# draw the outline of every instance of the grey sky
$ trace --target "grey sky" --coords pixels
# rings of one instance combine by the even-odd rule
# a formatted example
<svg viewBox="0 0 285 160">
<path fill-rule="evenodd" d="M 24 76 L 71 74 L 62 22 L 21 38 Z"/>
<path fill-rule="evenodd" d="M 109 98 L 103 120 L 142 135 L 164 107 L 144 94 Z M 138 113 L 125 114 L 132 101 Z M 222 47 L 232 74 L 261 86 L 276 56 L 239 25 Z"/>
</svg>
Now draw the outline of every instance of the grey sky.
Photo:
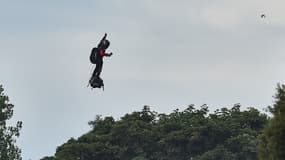
<svg viewBox="0 0 285 160">
<path fill-rule="evenodd" d="M 184 109 L 190 104 L 201 105 L 205 103 L 212 109 L 223 107 L 230 107 L 236 103 L 241 103 L 243 107 L 253 106 L 261 109 L 271 104 L 276 84 L 285 80 L 284 68 L 285 36 L 285 1 L 279 0 L 206 0 L 202 1 L 186 0 L 106 0 L 102 1 L 92 0 L 81 1 L 69 0 L 60 0 L 38 1 L 34 0 L 20 1 L 0 1 L 0 81 L 15 107 L 14 121 L 19 120 L 23 121 L 23 128 L 18 144 L 22 148 L 24 160 L 31 159 L 38 159 L 47 155 L 53 155 L 56 148 L 71 137 L 78 137 L 89 130 L 87 122 L 99 114 L 104 116 L 111 115 L 118 118 L 126 113 L 141 109 L 145 104 L 151 105 L 153 110 L 167 113 L 177 108 Z M 90 49 L 96 45 L 106 31 L 111 42 L 109 50 L 115 53 L 110 59 L 106 58 L 102 75 L 105 83 L 105 91 L 97 90 L 91 90 L 86 87 L 92 66 L 89 62 Z M 264 19 L 259 18 L 262 13 L 268 16 Z"/>
</svg>

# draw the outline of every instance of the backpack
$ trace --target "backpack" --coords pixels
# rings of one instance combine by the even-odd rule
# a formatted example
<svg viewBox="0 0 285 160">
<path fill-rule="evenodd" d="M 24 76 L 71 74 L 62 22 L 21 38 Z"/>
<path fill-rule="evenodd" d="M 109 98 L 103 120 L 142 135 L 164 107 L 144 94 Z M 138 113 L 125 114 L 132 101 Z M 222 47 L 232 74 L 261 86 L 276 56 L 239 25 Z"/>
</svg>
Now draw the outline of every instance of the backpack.
<svg viewBox="0 0 285 160">
<path fill-rule="evenodd" d="M 99 51 L 99 49 L 95 47 L 95 48 L 92 49 L 89 59 L 90 59 L 91 63 L 96 64 Z"/>
</svg>

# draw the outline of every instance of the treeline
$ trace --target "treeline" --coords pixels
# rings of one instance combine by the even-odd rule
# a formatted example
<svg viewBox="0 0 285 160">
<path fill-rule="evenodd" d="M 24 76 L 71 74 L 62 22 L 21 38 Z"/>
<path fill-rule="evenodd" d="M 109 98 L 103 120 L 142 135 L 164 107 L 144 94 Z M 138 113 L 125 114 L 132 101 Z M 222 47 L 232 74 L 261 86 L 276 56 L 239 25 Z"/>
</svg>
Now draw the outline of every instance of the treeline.
<svg viewBox="0 0 285 160">
<path fill-rule="evenodd" d="M 197 109 L 192 105 L 183 111 L 175 110 L 169 114 L 159 114 L 146 106 L 140 111 L 127 114 L 117 121 L 112 117 L 103 117 L 98 116 L 94 121 L 88 123 L 92 127 L 91 131 L 76 139 L 72 138 L 62 145 L 58 147 L 54 156 L 41 158 L 44 160 L 137 160 L 222 160 L 254 160 L 258 159 L 258 152 L 259 136 L 268 122 L 268 117 L 264 114 L 260 113 L 257 109 L 249 108 L 245 111 L 241 111 L 239 103 L 230 109 L 224 108 L 217 110 L 213 113 L 209 113 L 208 107 L 205 104 Z"/>
<path fill-rule="evenodd" d="M 125 115 L 116 121 L 113 117 L 105 117 L 97 116 L 95 120 L 88 122 L 92 130 L 76 139 L 72 138 L 57 148 L 54 156 L 44 157 L 40 160 L 285 160 L 285 85 L 278 85 L 273 106 L 268 107 L 268 111 L 271 113 L 270 117 L 254 108 L 249 108 L 246 110 L 240 110 L 241 106 L 237 104 L 230 108 L 222 108 L 212 113 L 209 112 L 207 105 L 196 108 L 192 105 L 188 106 L 185 110 L 175 110 L 169 114 L 160 114 L 151 110 L 148 106 L 144 106 L 142 111 L 135 112 Z M 7 125 L 7 121 L 12 118 L 14 105 L 9 102 L 8 96 L 4 94 L 4 89 L 0 84 L 0 160 L 22 160 L 21 151 L 16 145 L 16 139 L 19 137 L 22 126 L 22 121 L 17 122 L 16 126 L 11 126 Z"/>
</svg>

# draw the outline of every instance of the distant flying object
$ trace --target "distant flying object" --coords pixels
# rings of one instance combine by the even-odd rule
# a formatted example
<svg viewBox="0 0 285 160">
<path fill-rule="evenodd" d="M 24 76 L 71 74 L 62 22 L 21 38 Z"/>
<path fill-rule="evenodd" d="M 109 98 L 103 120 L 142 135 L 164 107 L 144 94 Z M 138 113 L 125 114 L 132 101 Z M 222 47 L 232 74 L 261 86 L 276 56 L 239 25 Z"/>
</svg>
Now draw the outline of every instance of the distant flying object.
<svg viewBox="0 0 285 160">
<path fill-rule="evenodd" d="M 266 15 L 265 14 L 261 14 L 261 18 L 266 18 Z"/>
</svg>

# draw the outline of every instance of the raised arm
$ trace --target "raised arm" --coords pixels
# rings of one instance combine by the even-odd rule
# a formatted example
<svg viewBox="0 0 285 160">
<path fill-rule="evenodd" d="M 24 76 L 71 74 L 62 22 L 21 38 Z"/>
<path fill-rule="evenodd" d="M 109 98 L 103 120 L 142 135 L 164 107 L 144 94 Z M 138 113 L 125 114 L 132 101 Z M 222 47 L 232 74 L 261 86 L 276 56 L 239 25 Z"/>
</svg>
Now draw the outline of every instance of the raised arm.
<svg viewBox="0 0 285 160">
<path fill-rule="evenodd" d="M 103 37 L 100 41 L 98 45 L 97 46 L 98 48 L 102 47 L 102 44 L 105 39 L 106 39 L 107 35 L 107 33 L 105 33 Z"/>
<path fill-rule="evenodd" d="M 106 32 L 100 42 L 100 43 L 106 39 L 107 35 L 107 34 Z"/>
</svg>

